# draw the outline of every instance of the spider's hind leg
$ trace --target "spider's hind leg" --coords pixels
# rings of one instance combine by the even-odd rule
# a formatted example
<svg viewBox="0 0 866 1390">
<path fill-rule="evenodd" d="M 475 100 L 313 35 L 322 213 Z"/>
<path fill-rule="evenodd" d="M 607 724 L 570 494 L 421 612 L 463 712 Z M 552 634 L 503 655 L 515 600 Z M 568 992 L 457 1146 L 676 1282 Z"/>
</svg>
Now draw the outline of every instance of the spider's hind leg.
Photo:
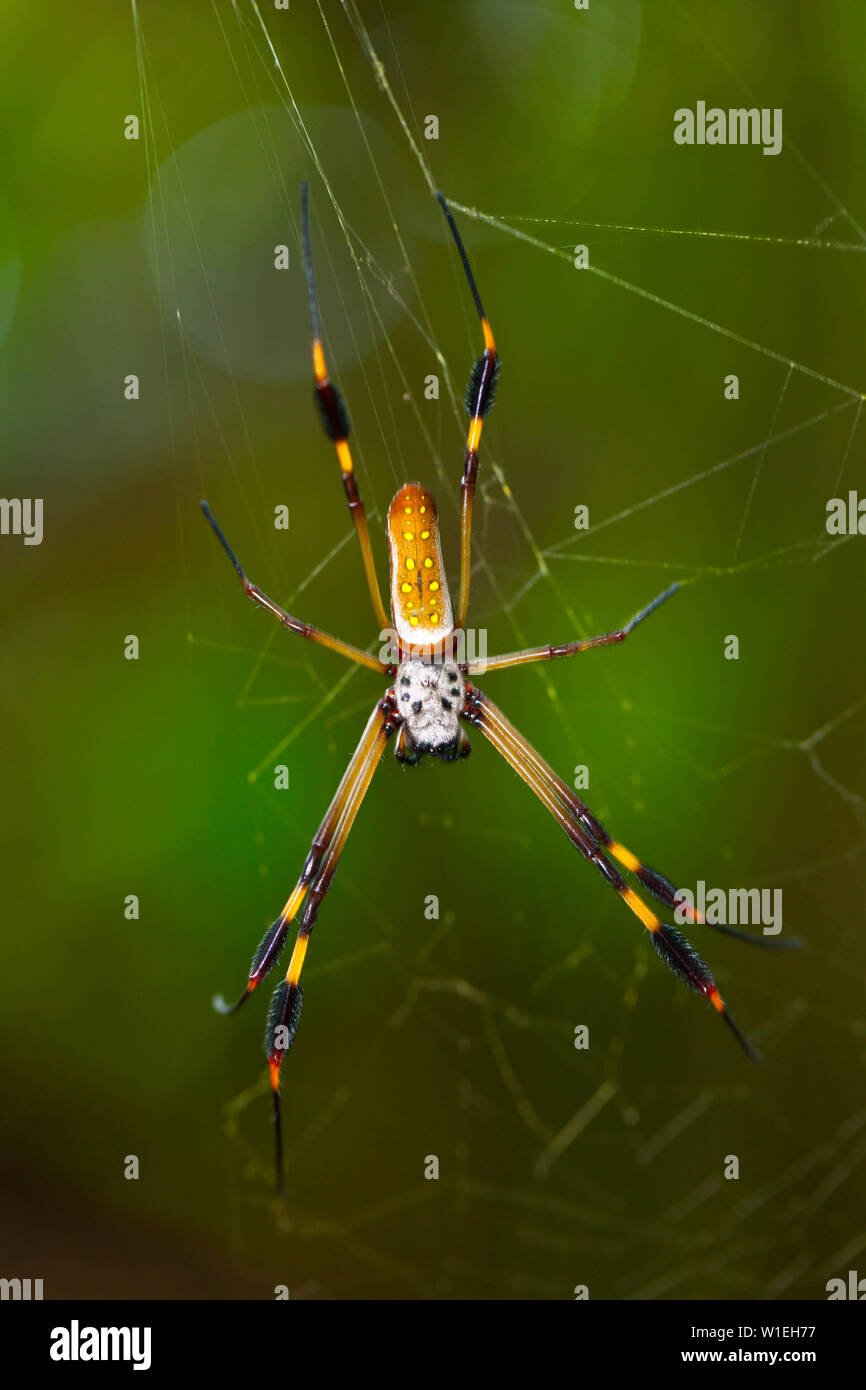
<svg viewBox="0 0 866 1390">
<path fill-rule="evenodd" d="M 400 728 L 395 745 L 395 757 L 403 766 L 418 766 L 424 755 L 424 751 L 418 748 L 404 724 Z"/>
<path fill-rule="evenodd" d="M 673 926 L 663 923 L 636 892 L 627 885 L 619 870 L 602 849 L 601 844 L 630 871 L 639 876 L 639 881 L 664 902 L 669 896 L 676 902 L 678 897 L 669 881 L 653 870 L 648 870 L 621 845 L 610 838 L 584 805 L 502 713 L 480 690 L 470 685 L 467 700 L 467 717 L 486 737 L 535 794 L 580 853 L 592 863 L 649 933 L 653 947 L 673 972 L 692 990 L 705 998 L 722 1017 L 751 1061 L 759 1061 L 759 1055 L 732 1019 L 707 965 L 685 936 Z"/>
<path fill-rule="evenodd" d="M 471 743 L 465 731 L 461 728 L 459 734 L 452 743 L 436 750 L 439 757 L 445 761 L 455 761 L 467 757 L 471 752 Z"/>
</svg>

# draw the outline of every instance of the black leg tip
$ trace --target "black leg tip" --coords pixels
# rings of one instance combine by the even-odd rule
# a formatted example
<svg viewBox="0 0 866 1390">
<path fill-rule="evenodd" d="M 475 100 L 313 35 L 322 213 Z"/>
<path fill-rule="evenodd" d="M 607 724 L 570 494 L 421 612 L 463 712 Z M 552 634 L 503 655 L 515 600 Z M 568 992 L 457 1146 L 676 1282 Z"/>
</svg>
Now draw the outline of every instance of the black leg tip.
<svg viewBox="0 0 866 1390">
<path fill-rule="evenodd" d="M 212 1001 L 212 1006 L 215 1011 L 222 1015 L 229 1015 L 238 1011 L 249 996 L 250 990 L 246 988 L 238 1000 L 233 1003 L 228 1003 L 221 994 L 213 996 Z"/>
</svg>

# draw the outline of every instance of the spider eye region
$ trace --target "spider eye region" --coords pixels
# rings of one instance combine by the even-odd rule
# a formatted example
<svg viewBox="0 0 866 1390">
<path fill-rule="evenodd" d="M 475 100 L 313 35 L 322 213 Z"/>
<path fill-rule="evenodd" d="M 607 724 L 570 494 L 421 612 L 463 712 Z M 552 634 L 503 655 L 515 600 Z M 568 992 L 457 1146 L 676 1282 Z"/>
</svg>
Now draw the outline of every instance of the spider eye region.
<svg viewBox="0 0 866 1390">
<path fill-rule="evenodd" d="M 465 686 L 462 674 L 449 662 L 445 664 L 410 657 L 403 661 L 398 669 L 396 685 L 400 692 L 399 710 L 414 749 L 420 754 L 431 754 L 447 759 L 452 759 L 463 737 L 459 717 L 465 699 Z"/>
</svg>

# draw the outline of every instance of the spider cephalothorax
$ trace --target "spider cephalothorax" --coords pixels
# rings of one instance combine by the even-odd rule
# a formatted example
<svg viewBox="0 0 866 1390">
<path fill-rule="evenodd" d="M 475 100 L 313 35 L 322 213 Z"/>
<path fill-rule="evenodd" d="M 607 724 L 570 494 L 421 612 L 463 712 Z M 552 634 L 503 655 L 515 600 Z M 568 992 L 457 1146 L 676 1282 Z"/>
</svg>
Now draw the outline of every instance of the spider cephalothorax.
<svg viewBox="0 0 866 1390">
<path fill-rule="evenodd" d="M 403 722 L 399 732 L 395 752 L 399 760 L 408 764 L 417 764 L 425 753 L 447 761 L 466 755 L 470 750 L 469 742 L 460 724 L 465 696 L 465 683 L 456 662 L 408 657 L 399 664 L 394 688 L 397 711 Z"/>
<path fill-rule="evenodd" d="M 389 739 L 397 734 L 396 754 L 404 764 L 417 764 L 426 753 L 446 761 L 465 756 L 470 750 L 461 719 L 480 731 L 529 787 L 577 849 L 598 870 L 648 932 L 656 951 L 689 987 L 706 998 L 729 1025 L 749 1055 L 755 1054 L 732 1020 L 707 966 L 682 933 L 662 921 L 628 882 L 621 868 L 670 911 L 680 904 L 672 882 L 643 863 L 607 832 L 591 811 L 485 694 L 471 683 L 475 675 L 546 660 L 569 657 L 588 649 L 620 643 L 678 587 L 675 583 L 622 627 L 602 635 L 459 663 L 453 656 L 465 634 L 469 598 L 471 526 L 483 421 L 491 407 L 500 364 L 494 340 L 455 222 L 442 195 L 437 195 L 455 239 L 481 323 L 485 348 L 472 369 L 466 403 L 470 419 L 461 485 L 460 586 L 456 613 L 452 608 L 444 570 L 435 499 L 421 483 L 407 483 L 396 492 L 389 509 L 387 527 L 391 567 L 391 622 L 381 598 L 363 503 L 358 490 L 348 438 L 349 417 L 336 386 L 328 377 L 320 334 L 310 242 L 306 184 L 302 189 L 302 238 L 312 324 L 315 393 L 325 430 L 335 445 L 347 501 L 360 544 L 369 591 L 382 638 L 389 635 L 389 658 L 377 657 L 292 616 L 251 583 L 204 502 L 204 512 L 233 563 L 248 595 L 275 615 L 288 629 L 394 682 L 376 704 L 317 834 L 298 881 L 256 952 L 238 1008 L 275 965 L 293 921 L 299 926 L 287 973 L 274 994 L 265 1039 L 276 1123 L 278 1175 L 282 1166 L 279 1115 L 280 1066 L 294 1039 L 301 1008 L 300 978 L 310 936 L 356 816 Z M 797 945 L 750 936 L 732 927 L 710 923 L 692 910 L 688 920 L 767 946 Z M 219 997 L 214 1004 L 223 1012 L 231 1011 Z"/>
</svg>

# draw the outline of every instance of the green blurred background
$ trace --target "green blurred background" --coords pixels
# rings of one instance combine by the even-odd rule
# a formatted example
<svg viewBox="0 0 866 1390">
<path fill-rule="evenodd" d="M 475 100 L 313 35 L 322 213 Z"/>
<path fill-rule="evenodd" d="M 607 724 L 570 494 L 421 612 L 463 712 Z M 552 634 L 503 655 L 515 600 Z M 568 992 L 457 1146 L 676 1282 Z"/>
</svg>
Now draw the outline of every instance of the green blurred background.
<svg viewBox="0 0 866 1390">
<path fill-rule="evenodd" d="M 826 500 L 865 485 L 860 417 L 866 295 L 866 12 L 844 3 L 551 3 L 295 3 L 279 12 L 240 3 L 82 3 L 64 24 L 22 0 L 7 0 L 1 20 L 4 183 L 0 228 L 4 496 L 44 497 L 44 543 L 3 536 L 3 1150 L 1 1274 L 44 1278 L 46 1297 L 268 1297 L 282 1283 L 297 1297 L 568 1297 L 583 1283 L 593 1298 L 823 1298 L 826 1280 L 866 1262 L 864 1061 L 864 537 L 827 545 Z M 777 956 L 694 934 L 766 1065 L 752 1071 L 716 1019 L 659 965 L 630 916 L 478 734 L 468 763 L 402 772 L 387 753 L 323 909 L 305 970 L 306 1015 L 284 1074 L 289 1202 L 276 1203 L 261 1045 L 268 989 L 230 1022 L 210 1011 L 212 993 L 239 991 L 255 944 L 286 898 L 380 685 L 282 632 L 247 602 L 197 511 L 205 494 L 253 578 L 301 616 L 364 646 L 376 637 L 333 456 L 314 415 L 297 225 L 297 184 L 309 176 L 326 345 L 353 412 L 355 454 L 385 583 L 384 511 L 398 483 L 416 476 L 437 491 L 452 577 L 464 425 L 454 405 L 480 341 L 471 303 L 407 131 L 450 199 L 506 221 L 510 231 L 458 214 L 504 360 L 499 400 L 484 437 L 472 615 L 494 651 L 611 629 L 677 577 L 684 589 L 624 647 L 488 678 L 487 690 L 565 776 L 587 764 L 590 804 L 620 838 L 683 885 L 783 887 L 786 931 L 807 937 L 807 953 Z M 674 146 L 673 110 L 699 101 L 784 109 L 784 152 Z M 573 270 L 570 250 L 582 242 L 607 276 Z M 290 270 L 272 268 L 276 244 L 290 246 Z M 126 115 L 141 117 L 141 139 L 122 138 Z M 739 375 L 740 400 L 722 398 L 726 374 Z M 140 377 L 140 400 L 123 399 L 126 374 Z M 123 659 L 126 634 L 140 637 L 140 660 Z M 740 660 L 723 659 L 726 635 L 740 637 Z M 573 530 L 579 503 L 589 506 L 590 532 Z M 591 1028 L 588 1052 L 571 1044 L 579 1023 Z M 439 1156 L 440 1180 L 424 1180 L 425 1156 Z M 124 919 L 126 895 L 139 895 L 140 919 Z"/>
</svg>

